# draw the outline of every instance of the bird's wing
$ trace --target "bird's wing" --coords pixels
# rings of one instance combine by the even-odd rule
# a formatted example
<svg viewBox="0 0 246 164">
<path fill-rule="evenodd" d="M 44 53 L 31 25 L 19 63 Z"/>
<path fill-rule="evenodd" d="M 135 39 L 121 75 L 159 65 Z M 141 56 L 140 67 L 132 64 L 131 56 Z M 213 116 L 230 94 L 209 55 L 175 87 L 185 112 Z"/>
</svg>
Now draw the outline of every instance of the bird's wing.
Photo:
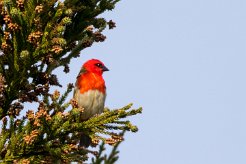
<svg viewBox="0 0 246 164">
<path fill-rule="evenodd" d="M 82 68 L 81 69 L 76 78 L 77 78 L 76 81 L 74 91 L 74 98 L 75 96 L 75 95 L 79 93 L 79 89 L 80 89 L 78 84 L 76 83 L 78 83 L 78 79 L 82 74 L 86 72 L 86 69 Z"/>
<path fill-rule="evenodd" d="M 81 69 L 77 77 L 77 80 L 84 72 L 85 74 L 86 70 L 85 68 L 81 68 Z"/>
<path fill-rule="evenodd" d="M 77 78 L 76 81 L 75 86 L 78 87 L 77 82 L 78 84 L 78 79 L 82 74 L 86 72 L 86 69 L 82 68 L 81 69 L 76 78 Z"/>
</svg>

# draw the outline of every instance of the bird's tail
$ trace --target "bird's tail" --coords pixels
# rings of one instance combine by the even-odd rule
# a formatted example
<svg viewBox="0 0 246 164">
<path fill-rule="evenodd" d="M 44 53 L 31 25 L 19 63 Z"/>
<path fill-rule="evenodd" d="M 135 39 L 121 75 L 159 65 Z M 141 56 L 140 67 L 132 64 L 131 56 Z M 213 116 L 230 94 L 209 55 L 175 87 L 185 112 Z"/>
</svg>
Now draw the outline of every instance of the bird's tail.
<svg viewBox="0 0 246 164">
<path fill-rule="evenodd" d="M 83 133 L 81 134 L 80 143 L 81 148 L 82 147 L 86 147 L 86 148 L 90 146 L 92 142 L 91 138 L 87 135 Z"/>
</svg>

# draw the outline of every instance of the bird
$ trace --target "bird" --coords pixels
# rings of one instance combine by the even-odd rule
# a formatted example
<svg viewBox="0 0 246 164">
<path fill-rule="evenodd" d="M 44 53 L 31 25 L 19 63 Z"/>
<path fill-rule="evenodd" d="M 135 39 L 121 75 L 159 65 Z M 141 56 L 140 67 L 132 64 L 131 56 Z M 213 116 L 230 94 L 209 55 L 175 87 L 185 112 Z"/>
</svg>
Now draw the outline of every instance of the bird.
<svg viewBox="0 0 246 164">
<path fill-rule="evenodd" d="M 81 121 L 85 121 L 98 114 L 100 114 L 103 112 L 106 98 L 106 87 L 105 82 L 103 76 L 102 76 L 105 71 L 109 71 L 109 70 L 104 64 L 104 63 L 97 59 L 91 59 L 87 61 L 82 65 L 82 66 L 76 80 L 73 98 L 77 101 L 78 105 L 78 107 L 83 108 L 83 112 L 82 112 L 80 117 Z M 80 146 L 88 147 L 90 145 L 91 141 L 90 137 L 82 133 L 80 141 Z"/>
</svg>

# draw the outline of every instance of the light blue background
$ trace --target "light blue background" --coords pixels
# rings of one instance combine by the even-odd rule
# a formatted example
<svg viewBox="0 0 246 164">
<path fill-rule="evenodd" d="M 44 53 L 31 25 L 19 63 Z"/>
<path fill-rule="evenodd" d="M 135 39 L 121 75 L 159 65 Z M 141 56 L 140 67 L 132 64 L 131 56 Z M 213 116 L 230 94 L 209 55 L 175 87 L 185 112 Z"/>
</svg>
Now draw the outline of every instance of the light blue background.
<svg viewBox="0 0 246 164">
<path fill-rule="evenodd" d="M 91 58 L 97 58 L 103 61 L 110 71 L 105 73 L 108 94 L 106 105 L 111 108 L 118 108 L 133 102 L 135 107 L 143 106 L 144 110 L 142 115 L 130 118 L 139 128 L 139 132 L 135 134 L 127 133 L 125 142 L 120 145 L 120 157 L 118 164 L 231 164 L 246 164 L 246 76 L 246 0 L 155 0 L 151 1 L 135 0 L 122 0 L 113 11 L 103 15 L 109 20 L 113 19 L 117 24 L 117 28 L 106 32 L 107 40 L 81 52 L 81 57 L 71 61 L 71 72 L 67 75 L 61 74 L 61 82 L 64 86 L 69 82 L 74 82 L 82 63 Z"/>
</svg>

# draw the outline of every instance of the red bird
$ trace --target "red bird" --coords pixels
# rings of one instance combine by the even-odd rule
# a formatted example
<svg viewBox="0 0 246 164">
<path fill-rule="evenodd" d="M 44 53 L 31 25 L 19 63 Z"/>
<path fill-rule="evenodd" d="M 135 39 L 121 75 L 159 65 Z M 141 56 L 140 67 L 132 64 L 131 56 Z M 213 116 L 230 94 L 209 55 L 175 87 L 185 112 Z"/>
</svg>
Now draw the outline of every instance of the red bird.
<svg viewBox="0 0 246 164">
<path fill-rule="evenodd" d="M 84 108 L 84 112 L 82 114 L 82 120 L 86 120 L 95 115 L 95 114 L 99 114 L 103 112 L 105 102 L 106 94 L 106 89 L 105 82 L 102 75 L 104 71 L 109 71 L 107 67 L 99 60 L 95 59 L 91 59 L 85 63 L 84 64 L 81 69 L 78 76 L 77 75 L 77 80 L 75 85 L 74 98 L 78 103 L 78 106 Z"/>
<path fill-rule="evenodd" d="M 109 69 L 99 60 L 95 59 L 91 59 L 84 63 L 77 77 L 77 80 L 75 84 L 74 97 L 74 99 L 78 102 L 78 106 L 84 109 L 84 111 L 81 115 L 81 119 L 83 120 L 87 120 L 97 114 L 103 113 L 106 96 L 106 89 L 105 82 L 102 75 L 104 71 L 109 71 Z M 89 145 L 90 139 L 88 139 L 88 136 L 83 135 L 80 142 L 81 142 L 80 145 L 88 147 Z"/>
</svg>

